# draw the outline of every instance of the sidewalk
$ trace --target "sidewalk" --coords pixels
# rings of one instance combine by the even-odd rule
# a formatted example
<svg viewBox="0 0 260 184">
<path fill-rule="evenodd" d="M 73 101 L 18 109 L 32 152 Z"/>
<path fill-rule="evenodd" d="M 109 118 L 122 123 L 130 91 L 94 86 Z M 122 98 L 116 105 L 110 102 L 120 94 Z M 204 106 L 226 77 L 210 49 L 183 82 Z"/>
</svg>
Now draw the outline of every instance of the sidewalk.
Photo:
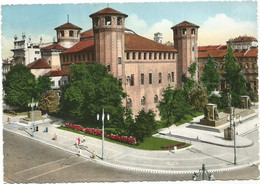
<svg viewBox="0 0 260 184">
<path fill-rule="evenodd" d="M 98 163 L 112 167 L 136 171 L 140 171 L 158 173 L 191 173 L 196 172 L 200 169 L 202 164 L 204 163 L 209 171 L 214 172 L 236 169 L 258 163 L 259 159 L 258 155 L 254 156 L 250 153 L 255 150 L 259 151 L 257 145 L 251 145 L 253 141 L 243 137 L 237 136 L 237 142 L 242 148 L 238 149 L 237 165 L 232 165 L 233 155 L 233 149 L 225 146 L 232 146 L 234 141 L 226 141 L 219 137 L 213 132 L 206 134 L 198 130 L 182 126 L 180 127 L 170 127 L 171 135 L 165 136 L 157 134 L 157 136 L 175 140 L 180 139 L 183 141 L 185 136 L 192 144 L 192 146 L 182 150 L 178 150 L 175 154 L 173 151 L 153 151 L 139 150 L 116 144 L 105 141 L 105 160 L 101 160 L 102 150 L 102 141 L 88 136 L 86 136 L 86 141 L 81 144 L 81 156 Z M 34 133 L 34 137 L 32 137 L 25 131 L 19 130 L 17 125 L 7 123 L 7 116 L 3 115 L 3 126 L 5 130 L 13 132 L 32 139 L 39 142 L 76 154 L 79 152 L 79 148 L 76 148 L 75 144 L 78 137 L 83 138 L 83 135 L 76 134 L 68 131 L 57 129 L 58 125 L 52 124 L 48 121 L 44 122 L 38 122 L 39 131 Z M 95 160 L 91 158 L 94 150 L 97 156 Z M 44 127 L 48 127 L 48 133 L 43 133 Z M 22 117 L 11 118 L 13 121 L 17 121 Z M 52 140 L 54 133 L 57 135 L 57 140 Z M 165 132 L 160 132 L 166 134 L 170 132 L 165 130 Z M 202 143 L 207 141 L 212 144 Z M 199 135 L 199 141 L 195 141 Z M 173 136 L 183 136 L 178 138 Z"/>
</svg>

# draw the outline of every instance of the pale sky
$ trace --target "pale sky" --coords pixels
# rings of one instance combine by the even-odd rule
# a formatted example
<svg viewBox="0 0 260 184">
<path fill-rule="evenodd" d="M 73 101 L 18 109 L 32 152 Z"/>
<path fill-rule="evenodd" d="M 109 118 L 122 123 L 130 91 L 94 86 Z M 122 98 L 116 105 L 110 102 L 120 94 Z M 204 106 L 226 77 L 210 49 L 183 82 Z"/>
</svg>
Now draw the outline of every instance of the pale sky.
<svg viewBox="0 0 260 184">
<path fill-rule="evenodd" d="M 139 3 L 133 2 L 113 3 L 109 1 L 109 7 L 122 12 L 128 15 L 126 22 L 126 27 L 143 36 L 153 40 L 154 32 L 161 32 L 163 35 L 163 43 L 169 41 L 173 42 L 173 35 L 171 27 L 185 20 L 200 26 L 199 31 L 199 38 L 198 42 L 199 46 L 206 45 L 212 45 L 225 44 L 228 39 L 237 37 L 241 35 L 245 35 L 252 36 L 257 38 L 257 1 L 224 1 L 184 2 L 176 2 L 172 1 L 164 2 L 147 2 Z M 20 39 L 22 32 L 31 37 L 33 43 L 38 43 L 41 36 L 44 42 L 51 42 L 56 35 L 54 28 L 59 26 L 67 22 L 67 14 L 69 14 L 70 22 L 82 28 L 82 32 L 91 28 L 92 23 L 89 15 L 107 7 L 107 3 L 85 3 L 77 4 L 79 2 L 88 2 L 83 0 L 79 1 L 59 0 L 53 1 L 43 0 L 36 3 L 53 3 L 51 4 L 41 4 L 27 5 L 17 1 L 11 0 L 3 0 L 1 13 L 2 17 L 2 23 L 1 27 L 2 35 L 2 58 L 12 57 L 13 53 L 9 50 L 13 48 L 13 38 L 16 34 Z M 67 3 L 74 2 L 75 4 L 52 4 L 60 2 Z M 15 5 L 7 5 L 13 2 L 15 2 Z M 35 3 L 33 0 L 31 3 Z"/>
</svg>

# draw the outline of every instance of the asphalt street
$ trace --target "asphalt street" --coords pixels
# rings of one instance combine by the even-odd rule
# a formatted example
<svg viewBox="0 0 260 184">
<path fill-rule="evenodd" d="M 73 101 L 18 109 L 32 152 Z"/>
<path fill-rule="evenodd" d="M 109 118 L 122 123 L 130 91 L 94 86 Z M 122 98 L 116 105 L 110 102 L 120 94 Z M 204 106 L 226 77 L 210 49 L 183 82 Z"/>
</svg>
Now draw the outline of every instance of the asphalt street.
<svg viewBox="0 0 260 184">
<path fill-rule="evenodd" d="M 191 180 L 192 178 L 191 174 L 155 174 L 123 170 L 107 167 L 88 160 L 82 157 L 54 148 L 19 135 L 8 132 L 4 130 L 3 135 L 3 139 L 4 143 L 3 147 L 4 153 L 4 181 L 10 183 L 41 183 L 90 182 L 115 182 L 122 181 L 120 182 L 133 181 L 172 181 Z M 241 169 L 234 170 L 227 172 L 220 172 L 214 173 L 216 180 L 240 180 L 255 179 L 259 177 L 259 171 L 257 166 L 253 166 Z M 253 132 L 247 136 L 255 136 Z"/>
</svg>

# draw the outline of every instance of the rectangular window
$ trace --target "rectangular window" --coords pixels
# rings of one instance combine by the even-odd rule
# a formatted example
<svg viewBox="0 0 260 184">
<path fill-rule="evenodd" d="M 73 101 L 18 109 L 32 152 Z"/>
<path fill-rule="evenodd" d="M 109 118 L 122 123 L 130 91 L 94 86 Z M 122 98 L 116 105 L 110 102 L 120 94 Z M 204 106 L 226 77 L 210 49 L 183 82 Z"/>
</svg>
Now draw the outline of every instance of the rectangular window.
<svg viewBox="0 0 260 184">
<path fill-rule="evenodd" d="M 35 54 L 40 54 L 40 52 L 39 51 L 35 51 Z"/>
<path fill-rule="evenodd" d="M 60 86 L 60 81 L 58 81 L 58 85 Z"/>
<path fill-rule="evenodd" d="M 149 60 L 153 59 L 152 58 L 152 53 L 149 53 Z"/>
<path fill-rule="evenodd" d="M 138 59 L 141 60 L 141 53 L 139 51 L 138 55 Z"/>
<path fill-rule="evenodd" d="M 131 74 L 130 82 L 130 86 L 134 86 L 134 74 Z"/>
<path fill-rule="evenodd" d="M 141 77 L 141 85 L 144 85 L 144 74 L 142 72 Z"/>
<path fill-rule="evenodd" d="M 159 84 L 162 83 L 162 73 L 159 73 L 158 78 L 158 82 Z"/>
<path fill-rule="evenodd" d="M 154 53 L 154 59 L 157 59 L 157 53 Z"/>
<path fill-rule="evenodd" d="M 152 84 L 152 73 L 149 73 L 149 84 Z"/>
<path fill-rule="evenodd" d="M 74 36 L 74 32 L 73 31 L 69 31 L 69 36 L 72 37 Z"/>
<path fill-rule="evenodd" d="M 64 31 L 63 30 L 60 32 L 62 38 L 63 36 L 64 38 Z"/>
<path fill-rule="evenodd" d="M 144 53 L 144 60 L 146 60 L 146 53 Z"/>
<path fill-rule="evenodd" d="M 133 51 L 132 58 L 133 56 L 133 59 L 134 61 L 136 56 L 134 55 L 136 55 Z"/>
<path fill-rule="evenodd" d="M 172 78 L 172 82 L 174 82 L 174 72 L 172 72 L 171 75 Z"/>
<path fill-rule="evenodd" d="M 162 57 L 160 56 L 163 54 L 159 53 L 159 59 L 161 60 Z"/>
<path fill-rule="evenodd" d="M 121 64 L 121 57 L 118 57 L 118 64 Z"/>
<path fill-rule="evenodd" d="M 169 57 L 171 57 L 171 53 L 168 53 L 168 59 L 172 59 Z"/>
<path fill-rule="evenodd" d="M 128 60 L 130 59 L 130 55 L 128 51 L 126 54 L 127 61 Z"/>
</svg>

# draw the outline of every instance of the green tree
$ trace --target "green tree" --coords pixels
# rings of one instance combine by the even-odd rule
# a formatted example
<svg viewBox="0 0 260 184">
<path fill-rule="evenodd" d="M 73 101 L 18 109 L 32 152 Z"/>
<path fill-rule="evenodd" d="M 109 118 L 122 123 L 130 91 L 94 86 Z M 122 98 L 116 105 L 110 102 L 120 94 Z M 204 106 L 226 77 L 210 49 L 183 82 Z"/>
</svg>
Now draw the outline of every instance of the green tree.
<svg viewBox="0 0 260 184">
<path fill-rule="evenodd" d="M 133 137 L 133 132 L 131 128 L 134 123 L 134 120 L 132 116 L 132 110 L 129 108 L 127 108 L 124 115 L 124 123 L 121 124 L 123 125 L 122 128 L 126 133 L 126 135 L 130 136 L 131 134 Z"/>
<path fill-rule="evenodd" d="M 39 98 L 37 90 L 37 82 L 34 75 L 33 75 L 27 67 L 21 64 L 18 64 L 12 67 L 11 67 L 10 71 L 6 74 L 6 78 L 3 82 L 3 89 L 5 93 L 4 99 L 5 103 L 10 105 L 17 106 L 20 108 L 27 108 L 33 97 L 38 102 Z"/>
<path fill-rule="evenodd" d="M 196 71 L 196 67 L 197 65 L 195 62 L 193 63 L 189 66 L 188 71 L 191 77 L 188 77 L 186 73 L 182 75 L 183 89 L 187 94 L 190 94 L 191 90 L 193 87 L 195 83 L 195 80 L 193 79 L 195 75 Z"/>
<path fill-rule="evenodd" d="M 40 109 L 47 112 L 48 113 L 55 113 L 59 111 L 59 94 L 58 96 L 59 91 L 55 91 L 52 90 L 45 92 L 42 96 L 40 101 L 39 104 Z"/>
<path fill-rule="evenodd" d="M 247 82 L 245 78 L 241 72 L 241 68 L 237 65 L 236 64 L 236 59 L 233 52 L 231 45 L 229 45 L 224 60 L 224 69 L 223 67 L 224 72 L 223 75 L 229 87 L 229 89 L 228 89 L 232 96 L 232 105 L 236 107 L 239 107 L 240 105 L 240 99 L 242 95 L 247 95 L 246 84 Z"/>
<path fill-rule="evenodd" d="M 156 130 L 156 126 L 155 115 L 153 111 L 151 110 L 150 110 L 147 112 L 143 111 L 145 110 L 143 108 L 138 114 L 135 120 L 135 122 L 132 126 L 132 128 L 133 136 L 139 141 L 143 142 L 144 140 L 144 138 L 152 136 L 152 133 Z"/>
<path fill-rule="evenodd" d="M 209 55 L 206 62 L 201 78 L 202 83 L 206 86 L 207 91 L 208 95 L 212 93 L 211 92 L 218 88 L 218 87 L 220 83 L 220 76 L 217 70 L 218 66 L 217 62 L 213 60 L 213 58 Z"/>
<path fill-rule="evenodd" d="M 43 76 L 39 76 L 37 80 L 38 81 L 37 84 L 37 89 L 39 97 L 41 97 L 41 95 L 42 95 L 46 92 L 51 89 L 51 84 L 52 86 L 51 79 L 49 77 Z"/>
<path fill-rule="evenodd" d="M 203 111 L 204 108 L 208 102 L 208 98 L 206 89 L 205 88 L 202 84 L 198 83 L 196 83 L 192 89 L 190 95 L 190 99 L 191 105 L 195 107 L 195 109 L 199 111 Z"/>
<path fill-rule="evenodd" d="M 110 114 L 111 120 L 106 123 L 106 127 L 115 128 L 119 126 L 123 121 L 124 109 L 122 104 L 122 100 L 126 95 L 118 81 L 112 75 L 108 73 L 107 68 L 103 66 L 96 63 L 91 65 L 87 67 L 85 63 L 78 65 L 71 65 L 71 69 L 72 79 L 70 83 L 65 87 L 61 100 L 62 108 L 64 112 L 81 121 L 85 123 L 86 125 L 90 123 L 95 122 L 100 126 L 100 122 L 98 123 L 96 119 L 97 113 L 101 113 L 104 108 L 105 112 Z"/>
</svg>

